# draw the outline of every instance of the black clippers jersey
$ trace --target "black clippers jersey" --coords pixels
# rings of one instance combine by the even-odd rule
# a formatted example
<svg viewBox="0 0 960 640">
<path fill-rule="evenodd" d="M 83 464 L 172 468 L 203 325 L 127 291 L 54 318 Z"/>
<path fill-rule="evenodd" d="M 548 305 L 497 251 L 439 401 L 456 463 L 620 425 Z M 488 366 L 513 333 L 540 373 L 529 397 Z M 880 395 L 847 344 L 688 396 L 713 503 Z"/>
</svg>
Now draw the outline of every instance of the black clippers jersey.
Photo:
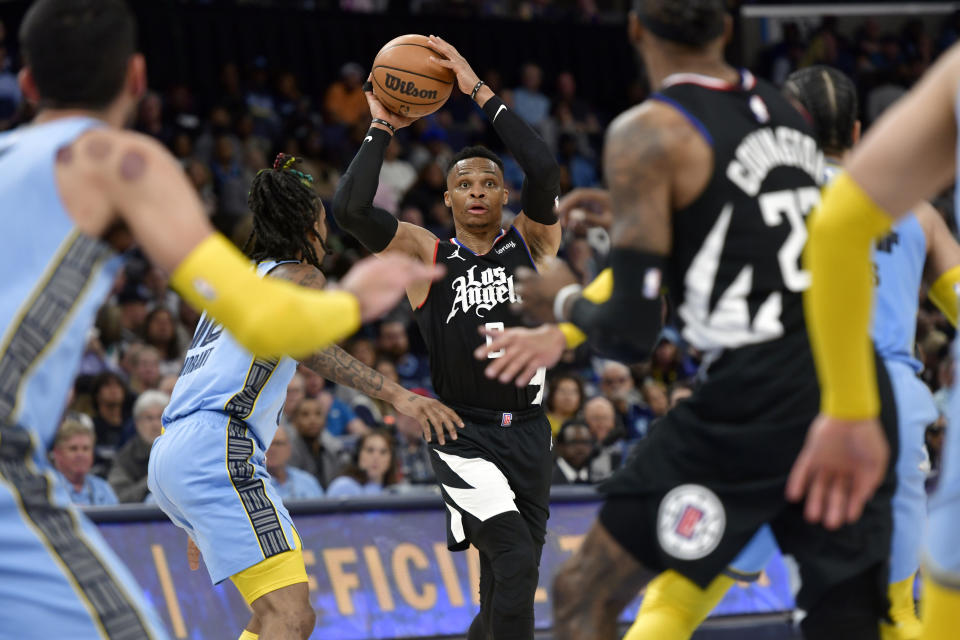
<svg viewBox="0 0 960 640">
<path fill-rule="evenodd" d="M 724 361 L 744 370 L 733 376 L 743 381 L 760 376 L 789 374 L 783 359 L 810 359 L 802 306 L 802 292 L 810 285 L 810 274 L 801 268 L 801 254 L 808 236 L 804 218 L 819 200 L 818 183 L 824 171 L 824 159 L 803 116 L 773 87 L 744 71 L 739 86 L 692 74 L 678 74 L 667 79 L 662 90 L 653 96 L 687 115 L 714 150 L 714 168 L 708 186 L 691 205 L 673 213 L 673 246 L 669 271 L 669 291 L 685 340 L 705 354 L 708 362 Z"/>
<path fill-rule="evenodd" d="M 542 403 L 546 369 L 541 369 L 526 389 L 489 379 L 483 374 L 488 362 L 476 360 L 472 352 L 484 343 L 484 337 L 479 334 L 478 327 L 484 326 L 500 330 L 522 324 L 518 315 L 510 310 L 510 304 L 519 300 L 514 288 L 513 274 L 518 266 L 535 268 L 530 254 L 522 237 L 515 227 L 502 233 L 487 254 L 477 255 L 454 240 L 437 242 L 435 262 L 444 265 L 447 271 L 443 279 L 433 283 L 426 300 L 414 313 L 428 348 L 433 386 L 439 398 L 448 403 L 496 411 L 520 411 Z"/>
</svg>

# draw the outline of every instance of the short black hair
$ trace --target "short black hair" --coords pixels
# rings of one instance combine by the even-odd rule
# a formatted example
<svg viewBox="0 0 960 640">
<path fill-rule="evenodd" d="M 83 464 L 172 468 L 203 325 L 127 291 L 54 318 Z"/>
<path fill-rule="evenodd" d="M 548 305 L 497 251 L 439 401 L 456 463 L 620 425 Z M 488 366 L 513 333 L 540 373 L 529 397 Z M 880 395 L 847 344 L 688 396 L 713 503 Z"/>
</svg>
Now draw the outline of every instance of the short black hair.
<svg viewBox="0 0 960 640">
<path fill-rule="evenodd" d="M 291 260 L 300 258 L 321 270 L 319 259 L 308 239 L 319 217 L 321 202 L 319 197 L 312 187 L 313 177 L 296 169 L 301 159 L 281 153 L 277 157 L 272 168 L 261 170 L 253 180 L 248 198 L 248 205 L 253 213 L 253 228 L 243 250 L 254 260 Z"/>
<path fill-rule="evenodd" d="M 726 9 L 724 0 L 634 0 L 633 7 L 637 16 L 647 29 L 660 38 L 685 46 L 699 48 L 720 36 L 723 32 Z"/>
<path fill-rule="evenodd" d="M 823 65 L 816 65 L 798 70 L 790 74 L 785 81 L 782 91 L 785 96 L 799 104 L 808 114 L 819 146 L 826 152 L 841 153 L 854 145 L 853 135 L 859 108 L 856 88 L 851 79 L 837 69 Z"/>
<path fill-rule="evenodd" d="M 467 159 L 480 157 L 491 160 L 497 165 L 503 174 L 504 166 L 502 161 L 497 154 L 485 146 L 481 145 L 472 145 L 464 148 L 454 155 L 447 166 L 445 174 L 448 176 L 458 162 Z"/>
<path fill-rule="evenodd" d="M 74 108 L 98 110 L 107 107 L 122 90 L 130 58 L 136 52 L 136 27 L 134 18 L 123 0 L 38 0 L 29 9 L 20 28 L 19 36 L 26 65 L 30 68 L 39 93 L 41 108 Z"/>
</svg>

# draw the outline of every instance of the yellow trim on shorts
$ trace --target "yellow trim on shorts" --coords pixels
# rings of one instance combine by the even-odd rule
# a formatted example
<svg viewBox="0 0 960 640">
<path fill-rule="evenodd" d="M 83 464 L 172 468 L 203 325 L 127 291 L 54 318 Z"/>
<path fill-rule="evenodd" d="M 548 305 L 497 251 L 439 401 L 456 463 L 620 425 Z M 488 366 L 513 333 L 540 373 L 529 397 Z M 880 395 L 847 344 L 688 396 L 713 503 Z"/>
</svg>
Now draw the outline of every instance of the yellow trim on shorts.
<svg viewBox="0 0 960 640">
<path fill-rule="evenodd" d="M 296 529 L 293 528 L 295 549 L 275 555 L 231 576 L 231 580 L 249 605 L 262 596 L 285 587 L 295 584 L 308 582 L 302 551 L 302 543 Z"/>
</svg>

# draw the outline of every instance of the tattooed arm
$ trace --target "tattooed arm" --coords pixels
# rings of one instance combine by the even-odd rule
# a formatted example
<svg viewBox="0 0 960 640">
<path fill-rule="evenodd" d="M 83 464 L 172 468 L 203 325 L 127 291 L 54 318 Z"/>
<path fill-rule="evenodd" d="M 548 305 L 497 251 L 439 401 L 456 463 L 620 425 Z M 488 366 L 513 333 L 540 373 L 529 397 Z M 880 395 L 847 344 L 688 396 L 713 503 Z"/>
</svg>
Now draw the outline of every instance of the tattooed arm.
<svg viewBox="0 0 960 640">
<path fill-rule="evenodd" d="M 333 345 L 325 349 L 300 360 L 302 364 L 325 378 L 334 382 L 354 389 L 369 396 L 388 402 L 399 412 L 417 419 L 427 441 L 431 440 L 431 424 L 440 445 L 445 443 L 444 429 L 453 440 L 457 440 L 456 429 L 464 424 L 456 413 L 438 401 L 414 394 L 365 365 L 338 346 Z M 321 289 L 325 286 L 325 276 L 311 264 L 282 264 L 271 272 L 271 277 L 283 279 L 308 288 Z"/>
</svg>

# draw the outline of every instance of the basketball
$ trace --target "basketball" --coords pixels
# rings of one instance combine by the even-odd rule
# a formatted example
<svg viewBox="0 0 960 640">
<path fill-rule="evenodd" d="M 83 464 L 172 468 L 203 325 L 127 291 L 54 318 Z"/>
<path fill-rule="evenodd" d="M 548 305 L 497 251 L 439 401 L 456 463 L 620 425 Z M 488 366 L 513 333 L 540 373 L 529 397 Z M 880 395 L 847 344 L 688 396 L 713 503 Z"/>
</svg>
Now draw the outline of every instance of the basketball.
<svg viewBox="0 0 960 640">
<path fill-rule="evenodd" d="M 402 116 L 421 117 L 432 113 L 441 107 L 449 97 L 455 83 L 455 73 L 432 62 L 429 56 L 444 57 L 428 45 L 428 37 L 409 33 L 391 40 L 379 51 L 373 63 L 372 80 L 374 94 L 388 110 Z"/>
</svg>

